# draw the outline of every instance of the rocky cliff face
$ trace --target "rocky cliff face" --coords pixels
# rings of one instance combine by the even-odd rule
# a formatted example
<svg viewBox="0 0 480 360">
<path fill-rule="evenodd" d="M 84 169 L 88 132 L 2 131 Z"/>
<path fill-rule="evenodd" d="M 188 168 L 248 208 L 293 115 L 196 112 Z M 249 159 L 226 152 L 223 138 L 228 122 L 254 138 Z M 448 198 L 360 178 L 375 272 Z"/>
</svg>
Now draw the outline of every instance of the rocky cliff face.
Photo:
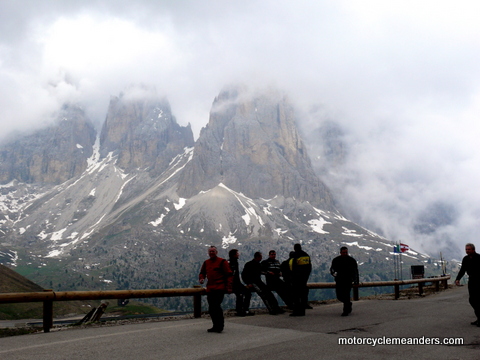
<svg viewBox="0 0 480 360">
<path fill-rule="evenodd" d="M 166 99 L 159 99 L 154 89 L 143 87 L 139 88 L 135 87 L 128 89 L 119 96 L 111 99 L 105 122 L 100 136 L 101 156 L 106 157 L 110 152 L 118 156 L 117 165 L 123 169 L 130 170 L 137 168 L 141 168 L 158 173 L 164 171 L 172 158 L 183 151 L 183 148 L 193 146 L 194 140 L 190 126 L 184 128 L 178 125 L 171 112 L 170 105 Z"/>
<path fill-rule="evenodd" d="M 209 189 L 222 182 L 229 188 L 252 198 L 272 198 L 276 196 L 292 197 L 302 201 L 309 201 L 314 205 L 330 210 L 334 209 L 330 192 L 314 173 L 305 147 L 298 133 L 294 109 L 285 95 L 277 91 L 267 93 L 251 94 L 241 87 L 223 91 L 215 100 L 208 125 L 202 131 L 196 145 L 193 159 L 187 166 L 180 179 L 178 191 L 181 196 L 189 197 L 203 190 Z"/>
<path fill-rule="evenodd" d="M 86 117 L 81 107 L 74 105 L 65 105 L 57 117 L 55 123 L 47 128 L 4 145 L 0 149 L 0 183 L 5 184 L 15 179 L 22 182 L 29 183 L 59 184 L 73 177 L 81 175 L 87 167 L 87 159 L 92 156 L 96 133 L 92 124 Z"/>
</svg>

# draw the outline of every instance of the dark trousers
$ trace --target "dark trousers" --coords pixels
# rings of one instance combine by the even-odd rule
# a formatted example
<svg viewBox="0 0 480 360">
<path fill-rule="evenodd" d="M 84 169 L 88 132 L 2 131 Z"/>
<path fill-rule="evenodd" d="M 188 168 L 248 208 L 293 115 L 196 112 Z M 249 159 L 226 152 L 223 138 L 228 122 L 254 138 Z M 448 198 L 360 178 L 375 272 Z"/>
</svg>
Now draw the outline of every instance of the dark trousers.
<svg viewBox="0 0 480 360">
<path fill-rule="evenodd" d="M 236 309 L 237 315 L 245 315 L 247 311 L 249 311 L 250 304 L 251 298 L 251 293 L 247 287 L 246 289 L 246 287 L 242 285 L 234 288 L 234 293 L 236 297 Z"/>
<path fill-rule="evenodd" d="M 305 315 L 305 310 L 308 304 L 308 298 L 309 290 L 307 286 L 307 280 L 300 279 L 296 280 L 294 279 L 292 283 L 292 293 L 293 313 L 296 315 Z"/>
<path fill-rule="evenodd" d="M 282 279 L 276 278 L 268 278 L 267 276 L 267 285 L 271 291 L 275 291 L 278 295 L 289 308 L 292 308 L 293 306 L 291 293 L 292 291 L 288 284 L 283 281 Z"/>
<path fill-rule="evenodd" d="M 336 285 L 336 293 L 337 299 L 343 303 L 344 304 L 343 308 L 343 312 L 345 312 L 350 313 L 352 309 L 352 304 L 350 295 L 352 287 L 352 283 L 350 282 L 337 282 Z"/>
<path fill-rule="evenodd" d="M 223 310 L 221 306 L 224 298 L 224 291 L 215 290 L 207 292 L 207 301 L 209 306 L 208 310 L 212 320 L 213 328 L 223 330 L 224 326 L 224 321 Z"/>
<path fill-rule="evenodd" d="M 477 318 L 480 322 L 480 284 L 479 282 L 475 282 L 469 281 L 468 285 L 469 295 L 469 302 L 472 307 Z"/>
<path fill-rule="evenodd" d="M 271 291 L 269 289 L 267 285 L 262 282 L 258 282 L 253 284 L 254 289 L 260 297 L 271 314 L 276 313 L 280 310 L 278 303 L 275 297 Z"/>
</svg>

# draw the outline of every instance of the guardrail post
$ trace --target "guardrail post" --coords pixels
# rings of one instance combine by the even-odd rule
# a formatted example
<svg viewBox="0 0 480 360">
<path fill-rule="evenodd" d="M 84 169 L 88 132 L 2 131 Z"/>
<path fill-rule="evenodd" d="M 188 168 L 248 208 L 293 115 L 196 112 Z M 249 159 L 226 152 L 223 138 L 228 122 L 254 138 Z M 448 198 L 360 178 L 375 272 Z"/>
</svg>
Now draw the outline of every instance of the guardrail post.
<svg viewBox="0 0 480 360">
<path fill-rule="evenodd" d="M 448 280 L 446 279 L 442 281 L 443 283 L 443 285 L 444 289 L 448 289 Z"/>
<path fill-rule="evenodd" d="M 439 292 L 440 288 L 439 290 L 440 281 L 435 281 L 435 291 L 438 292 Z"/>
<path fill-rule="evenodd" d="M 353 297 L 354 301 L 358 301 L 359 299 L 359 290 L 358 285 L 354 285 L 353 288 Z"/>
<path fill-rule="evenodd" d="M 199 294 L 195 294 L 193 297 L 194 319 L 195 318 L 200 318 L 201 316 L 201 295 Z M 194 288 L 202 288 L 202 286 L 198 285 L 194 285 Z"/>
<path fill-rule="evenodd" d="M 46 300 L 44 301 L 43 302 L 43 331 L 46 333 L 50 331 L 50 330 L 53 326 L 53 301 L 51 300 Z M 53 290 L 51 289 L 45 289 L 44 292 L 53 292 Z"/>
<path fill-rule="evenodd" d="M 419 295 L 423 295 L 423 287 L 424 283 L 418 283 L 419 293 Z"/>
<path fill-rule="evenodd" d="M 400 296 L 400 285 L 396 284 L 394 286 L 395 299 L 398 299 Z"/>
</svg>

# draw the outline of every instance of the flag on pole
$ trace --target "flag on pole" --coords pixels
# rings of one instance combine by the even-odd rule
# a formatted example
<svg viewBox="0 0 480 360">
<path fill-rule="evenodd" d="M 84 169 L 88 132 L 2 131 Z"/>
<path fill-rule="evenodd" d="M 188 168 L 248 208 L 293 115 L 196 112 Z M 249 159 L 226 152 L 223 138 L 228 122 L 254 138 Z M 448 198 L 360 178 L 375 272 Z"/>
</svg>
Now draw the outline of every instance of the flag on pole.
<svg viewBox="0 0 480 360">
<path fill-rule="evenodd" d="M 400 253 L 401 251 L 400 245 L 394 245 L 394 253 Z"/>
<path fill-rule="evenodd" d="M 409 246 L 405 244 L 401 243 L 400 244 L 400 250 L 402 253 L 407 251 L 409 250 Z"/>
</svg>

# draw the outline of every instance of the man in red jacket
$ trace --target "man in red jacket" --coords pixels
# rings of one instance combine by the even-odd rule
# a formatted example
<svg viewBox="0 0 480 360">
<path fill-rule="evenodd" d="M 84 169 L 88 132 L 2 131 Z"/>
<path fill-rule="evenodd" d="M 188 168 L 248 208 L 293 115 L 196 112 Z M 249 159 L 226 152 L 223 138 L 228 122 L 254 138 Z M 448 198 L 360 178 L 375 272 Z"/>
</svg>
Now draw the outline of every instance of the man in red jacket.
<svg viewBox="0 0 480 360">
<path fill-rule="evenodd" d="M 233 281 L 233 273 L 227 261 L 217 256 L 218 252 L 216 246 L 211 246 L 208 250 L 209 259 L 207 259 L 203 264 L 199 276 L 199 283 L 204 284 L 206 278 L 208 280 L 206 289 L 207 295 L 207 299 L 209 306 L 209 312 L 214 326 L 206 331 L 213 332 L 222 333 L 224 326 L 224 321 L 223 310 L 221 306 L 225 293 L 232 293 Z"/>
</svg>

